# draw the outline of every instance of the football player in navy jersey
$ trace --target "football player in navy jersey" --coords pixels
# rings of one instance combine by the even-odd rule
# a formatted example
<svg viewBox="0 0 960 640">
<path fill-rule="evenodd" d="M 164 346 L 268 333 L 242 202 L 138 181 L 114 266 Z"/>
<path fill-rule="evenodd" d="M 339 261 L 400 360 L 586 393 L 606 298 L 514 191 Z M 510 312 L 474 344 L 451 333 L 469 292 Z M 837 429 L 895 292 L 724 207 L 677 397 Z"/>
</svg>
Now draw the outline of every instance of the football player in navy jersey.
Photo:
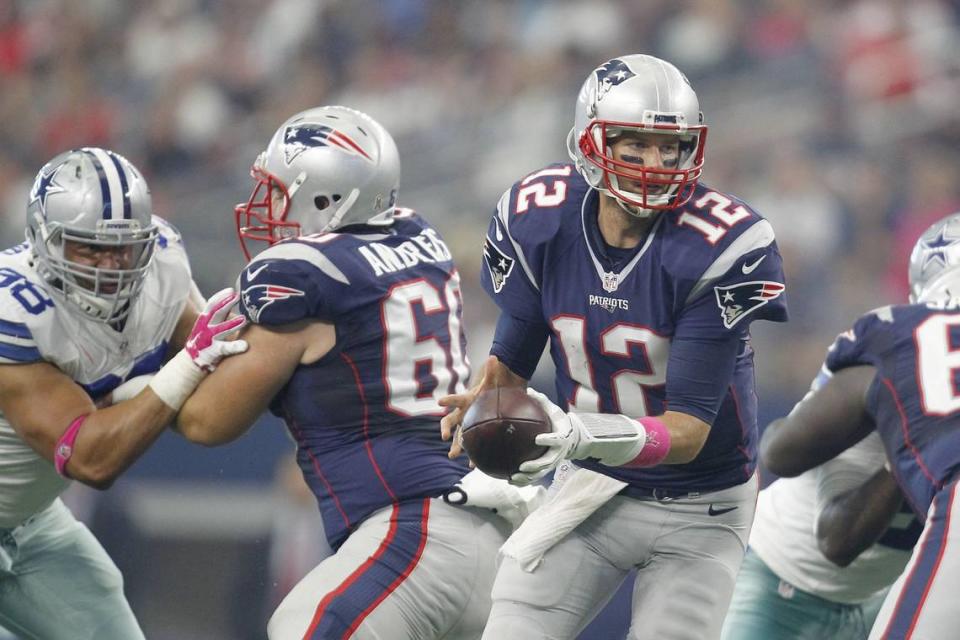
<svg viewBox="0 0 960 640">
<path fill-rule="evenodd" d="M 551 501 L 530 516 L 506 545 L 493 593 L 494 602 L 484 639 L 572 638 L 593 618 L 634 567 L 639 570 L 634 590 L 631 638 L 717 638 L 746 544 L 756 498 L 756 394 L 748 325 L 758 319 L 785 321 L 784 277 L 772 227 L 746 204 L 701 182 L 707 131 L 696 95 L 685 76 L 668 62 L 646 55 L 630 55 L 610 60 L 591 73 L 580 90 L 567 146 L 573 163 L 556 163 L 523 178 L 502 194 L 484 245 L 483 285 L 502 312 L 481 383 L 468 393 L 449 396 L 440 403 L 454 409 L 442 422 L 443 437 L 451 437 L 478 389 L 498 385 L 526 385 L 548 340 L 562 409 L 537 396 L 552 416 L 554 432 L 536 438 L 549 449 L 541 458 L 522 464 L 512 481 L 521 484 L 535 482 L 558 465 Z M 461 451 L 455 438 L 450 455 Z"/>
<path fill-rule="evenodd" d="M 459 277 L 446 244 L 426 219 L 396 204 L 400 168 L 397 147 L 388 132 L 370 117 L 346 107 L 330 106 L 306 110 L 284 122 L 251 169 L 257 184 L 248 202 L 237 208 L 238 231 L 245 253 L 256 240 L 270 244 L 239 274 L 240 308 L 250 324 L 243 335 L 250 348 L 236 367 L 220 367 L 179 414 L 179 428 L 189 439 L 208 444 L 224 443 L 241 435 L 267 407 L 283 418 L 296 445 L 299 465 L 318 502 L 333 555 L 323 561 L 286 596 L 267 626 L 270 638 L 479 638 L 489 609 L 496 553 L 510 529 L 492 510 L 453 506 L 439 499 L 469 471 L 466 457 L 448 459 L 446 445 L 438 436 L 441 396 L 462 391 L 469 372 L 465 357 Z"/>
<path fill-rule="evenodd" d="M 762 458 L 773 473 L 793 477 L 837 455 L 876 431 L 882 440 L 890 471 L 924 527 L 905 570 L 891 588 L 870 633 L 870 638 L 955 638 L 960 618 L 954 599 L 960 584 L 960 536 L 956 512 L 958 471 L 960 467 L 960 402 L 957 347 L 960 342 L 960 214 L 954 214 L 930 226 L 919 239 L 910 258 L 911 304 L 882 307 L 859 318 L 851 330 L 841 334 L 830 348 L 825 365 L 835 374 L 824 385 L 806 397 L 789 415 L 769 425 L 761 443 Z"/>
</svg>

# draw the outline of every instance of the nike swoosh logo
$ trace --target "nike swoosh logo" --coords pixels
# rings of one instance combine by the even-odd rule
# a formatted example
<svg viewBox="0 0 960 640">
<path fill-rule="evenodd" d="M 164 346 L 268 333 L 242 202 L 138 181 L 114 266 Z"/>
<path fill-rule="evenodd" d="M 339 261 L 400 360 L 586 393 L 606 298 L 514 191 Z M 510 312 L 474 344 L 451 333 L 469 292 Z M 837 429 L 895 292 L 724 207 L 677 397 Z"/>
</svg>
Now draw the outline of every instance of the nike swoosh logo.
<svg viewBox="0 0 960 640">
<path fill-rule="evenodd" d="M 760 264 L 766 257 L 766 254 L 762 256 L 752 264 L 743 264 L 742 269 L 743 274 L 749 274 L 753 272 Z"/>
<path fill-rule="evenodd" d="M 724 508 L 716 508 L 711 504 L 708 510 L 708 514 L 711 516 L 715 516 L 724 514 L 732 511 L 737 509 L 737 506 L 728 507 Z"/>
<path fill-rule="evenodd" d="M 261 265 L 257 269 L 253 270 L 248 267 L 247 270 L 247 280 L 250 281 L 254 280 L 259 273 L 265 269 L 268 265 L 266 263 Z"/>
</svg>

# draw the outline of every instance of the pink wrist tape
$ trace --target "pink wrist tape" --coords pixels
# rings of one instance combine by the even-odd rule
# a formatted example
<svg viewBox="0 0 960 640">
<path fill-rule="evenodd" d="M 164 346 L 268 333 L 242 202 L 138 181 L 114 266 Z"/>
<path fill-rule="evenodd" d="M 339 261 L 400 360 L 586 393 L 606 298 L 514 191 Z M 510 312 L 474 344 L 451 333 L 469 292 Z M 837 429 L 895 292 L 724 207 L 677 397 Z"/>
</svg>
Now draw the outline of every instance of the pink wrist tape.
<svg viewBox="0 0 960 640">
<path fill-rule="evenodd" d="M 73 453 L 75 442 L 81 427 L 87 418 L 89 414 L 85 414 L 76 418 L 58 440 L 55 445 L 54 452 L 54 462 L 57 473 L 63 477 L 69 478 L 65 468 Z"/>
<path fill-rule="evenodd" d="M 657 417 L 644 417 L 637 420 L 646 431 L 646 441 L 639 454 L 632 460 L 623 465 L 627 467 L 651 467 L 659 464 L 665 459 L 671 447 L 671 437 L 666 425 Z"/>
</svg>

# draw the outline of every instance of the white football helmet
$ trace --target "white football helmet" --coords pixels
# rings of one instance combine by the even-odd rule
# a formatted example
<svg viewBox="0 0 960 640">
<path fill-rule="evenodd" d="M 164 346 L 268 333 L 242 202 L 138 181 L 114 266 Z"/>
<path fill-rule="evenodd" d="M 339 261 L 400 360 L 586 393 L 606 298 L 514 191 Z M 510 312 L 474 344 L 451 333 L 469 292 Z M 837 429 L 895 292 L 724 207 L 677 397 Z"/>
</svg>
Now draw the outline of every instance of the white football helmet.
<svg viewBox="0 0 960 640">
<path fill-rule="evenodd" d="M 247 241 L 260 241 L 273 244 L 286 238 L 331 231 L 351 225 L 387 225 L 392 224 L 399 185 L 400 168 L 399 155 L 394 140 L 382 126 L 364 113 L 342 106 L 324 106 L 303 111 L 288 119 L 275 133 L 265 151 L 258 157 L 251 170 L 256 185 L 248 201 L 234 209 L 242 250 L 250 258 Z"/>
<path fill-rule="evenodd" d="M 30 191 L 26 219 L 26 237 L 35 269 L 53 296 L 67 303 L 65 310 L 76 310 L 92 320 L 103 323 L 114 323 L 126 317 L 140 291 L 154 253 L 158 230 L 152 219 L 152 202 L 148 185 L 138 170 L 126 159 L 112 151 L 91 147 L 68 151 L 53 158 L 38 173 Z M 63 251 L 66 241 L 120 251 L 125 258 L 121 268 L 93 267 L 68 259 Z"/>
<path fill-rule="evenodd" d="M 634 216 L 647 217 L 655 212 L 681 206 L 689 200 L 702 173 L 707 130 L 696 94 L 685 76 L 672 64 L 652 56 L 636 54 L 611 59 L 592 72 L 583 84 L 577 99 L 574 125 L 567 138 L 568 152 L 580 173 L 591 186 L 614 198 L 623 209 Z M 613 159 L 610 143 L 619 136 L 631 132 L 674 134 L 679 141 L 679 156 L 673 166 L 656 168 L 637 163 Z M 639 192 L 627 190 L 620 185 L 621 178 L 641 185 Z"/>
<path fill-rule="evenodd" d="M 911 254 L 909 268 L 910 303 L 922 303 L 960 299 L 960 213 L 954 213 L 931 225 L 920 237 L 916 243 Z"/>
</svg>

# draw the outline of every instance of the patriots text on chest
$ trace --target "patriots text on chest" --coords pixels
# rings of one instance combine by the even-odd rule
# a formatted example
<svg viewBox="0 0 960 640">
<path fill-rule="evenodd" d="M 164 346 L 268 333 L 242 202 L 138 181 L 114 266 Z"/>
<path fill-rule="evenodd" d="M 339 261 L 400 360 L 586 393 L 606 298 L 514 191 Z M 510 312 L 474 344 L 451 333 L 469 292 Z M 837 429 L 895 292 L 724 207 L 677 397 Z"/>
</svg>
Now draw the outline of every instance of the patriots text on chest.
<svg viewBox="0 0 960 640">
<path fill-rule="evenodd" d="M 434 229 L 428 229 L 396 246 L 391 246 L 377 242 L 372 242 L 357 249 L 374 270 L 376 276 L 380 276 L 386 273 L 392 273 L 415 266 L 421 263 L 434 263 L 450 261 L 452 257 L 448 248 Z"/>
</svg>

